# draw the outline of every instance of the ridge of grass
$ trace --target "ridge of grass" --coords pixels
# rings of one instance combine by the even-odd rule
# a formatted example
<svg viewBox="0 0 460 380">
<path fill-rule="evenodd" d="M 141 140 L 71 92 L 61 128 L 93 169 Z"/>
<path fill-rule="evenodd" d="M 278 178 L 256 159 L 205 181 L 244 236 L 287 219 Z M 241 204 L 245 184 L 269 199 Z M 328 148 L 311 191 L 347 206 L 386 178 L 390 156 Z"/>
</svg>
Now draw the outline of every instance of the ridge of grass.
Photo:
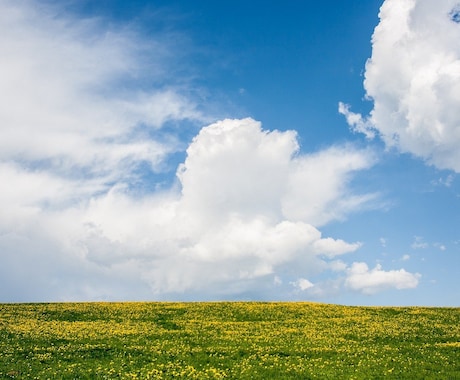
<svg viewBox="0 0 460 380">
<path fill-rule="evenodd" d="M 131 302 L 127 303 L 66 303 L 0 304 L 0 379 L 166 379 L 173 378 L 196 379 L 374 379 L 386 378 L 409 379 L 460 379 L 460 308 L 416 307 L 358 307 L 302 302 L 204 302 L 188 303 Z"/>
</svg>

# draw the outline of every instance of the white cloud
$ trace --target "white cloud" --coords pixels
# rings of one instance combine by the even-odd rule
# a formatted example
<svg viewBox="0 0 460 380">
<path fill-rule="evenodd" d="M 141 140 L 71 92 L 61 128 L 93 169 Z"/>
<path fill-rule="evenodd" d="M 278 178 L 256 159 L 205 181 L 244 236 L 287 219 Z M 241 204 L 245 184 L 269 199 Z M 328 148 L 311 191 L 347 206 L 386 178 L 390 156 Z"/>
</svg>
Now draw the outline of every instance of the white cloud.
<svg viewBox="0 0 460 380">
<path fill-rule="evenodd" d="M 367 139 L 371 139 L 375 138 L 376 134 L 376 130 L 371 122 L 368 118 L 364 118 L 361 114 L 350 111 L 350 106 L 339 101 L 339 107 L 338 109 L 339 113 L 345 116 L 346 120 L 349 125 L 352 132 L 357 133 L 363 133 Z"/>
<path fill-rule="evenodd" d="M 432 245 L 442 251 L 445 251 L 447 249 L 445 245 L 441 243 L 435 243 Z"/>
<path fill-rule="evenodd" d="M 408 272 L 403 269 L 386 271 L 382 270 L 381 265 L 377 265 L 374 269 L 369 270 L 369 267 L 364 262 L 355 262 L 347 271 L 347 276 L 345 282 L 345 286 L 352 290 L 358 291 L 367 294 L 373 294 L 383 290 L 392 288 L 399 289 L 408 289 L 417 287 L 419 282 L 420 274 L 413 274 Z"/>
<path fill-rule="evenodd" d="M 417 273 L 410 273 L 403 269 L 386 271 L 382 269 L 382 265 L 378 264 L 371 270 L 365 262 L 355 262 L 350 266 L 340 260 L 334 260 L 327 263 L 323 269 L 336 272 L 339 276 L 328 276 L 319 281 L 313 283 L 302 277 L 289 283 L 296 289 L 309 297 L 319 299 L 326 297 L 337 296 L 346 289 L 367 295 L 371 295 L 388 290 L 393 289 L 401 290 L 404 289 L 412 289 L 418 286 L 421 275 Z"/>
<path fill-rule="evenodd" d="M 372 39 L 372 56 L 366 64 L 365 79 L 364 84 L 367 96 L 375 103 L 369 118 L 364 118 L 349 111 L 348 106 L 340 104 L 340 112 L 344 114 L 353 130 L 364 133 L 370 139 L 376 131 L 389 147 L 395 147 L 401 151 L 411 153 L 438 167 L 460 172 L 460 116 L 457 109 L 460 99 L 460 26 L 455 20 L 458 15 L 458 0 L 435 2 L 428 0 L 386 0 L 379 11 L 380 23 L 375 29 Z"/>
<path fill-rule="evenodd" d="M 154 42 L 148 44 L 128 30 L 111 30 L 95 20 L 76 20 L 69 16 L 63 18 L 55 8 L 26 1 L 16 2 L 3 0 L 0 4 L 0 43 L 5 57 L 0 66 L 0 103 L 9 105 L 0 109 L 0 160 L 20 161 L 22 166 L 51 171 L 62 176 L 94 175 L 107 180 L 104 176 L 110 173 L 110 181 L 116 181 L 131 171 L 133 167 L 144 161 L 155 170 L 169 152 L 176 150 L 176 146 L 146 138 L 140 127 L 156 129 L 169 120 L 202 119 L 194 104 L 172 88 L 158 88 L 147 90 L 135 85 L 153 74 L 145 74 L 147 68 L 142 56 L 149 53 L 157 61 L 163 60 L 164 51 L 167 47 Z"/>
<path fill-rule="evenodd" d="M 300 289 L 298 290 L 304 291 L 313 287 L 315 285 L 308 280 L 304 278 L 301 278 L 296 281 L 291 283 L 294 287 Z"/>
<path fill-rule="evenodd" d="M 315 241 L 314 245 L 314 249 L 319 253 L 328 257 L 332 257 L 346 253 L 352 252 L 360 248 L 362 244 L 358 242 L 356 243 L 348 243 L 340 239 L 324 238 L 319 240 Z"/>
<path fill-rule="evenodd" d="M 47 278 L 58 286 L 53 296 L 68 299 L 87 297 L 112 299 L 129 294 L 137 298 L 136 288 L 144 289 L 138 296 L 145 297 L 146 283 L 154 299 L 184 297 L 192 298 L 241 297 L 248 292 L 258 297 L 288 294 L 289 278 L 315 274 L 328 267 L 325 260 L 357 249 L 361 244 L 321 237 L 321 232 L 307 219 L 289 219 L 283 211 L 282 199 L 291 191 L 290 175 L 300 176 L 298 162 L 310 157 L 298 155 L 295 132 L 263 131 L 259 123 L 251 119 L 225 120 L 203 128 L 190 145 L 185 162 L 178 171 L 182 191 L 171 190 L 136 199 L 122 184 L 98 195 L 83 193 L 81 202 L 54 209 L 42 203 L 53 203 L 53 196 L 72 187 L 57 181 L 55 186 L 45 187 L 47 191 L 7 198 L 22 206 L 26 199 L 35 211 L 29 215 L 16 214 L 23 227 L 13 232 L 5 222 L 2 244 L 13 247 L 4 270 L 18 264 L 16 257 L 28 258 L 35 246 L 44 245 L 34 256 L 40 263 L 55 263 L 43 266 L 43 282 Z M 348 190 L 327 176 L 323 184 L 316 189 L 335 195 L 328 198 L 334 205 Z M 340 155 L 345 162 L 362 154 L 365 161 L 366 152 L 353 151 L 347 146 Z M 298 200 L 301 205 L 310 204 L 315 194 L 311 189 L 302 196 L 298 192 Z M 339 147 L 322 153 L 326 162 L 335 161 Z M 313 213 L 320 221 L 322 213 L 328 213 L 326 202 Z M 118 280 L 125 284 L 125 291 L 120 293 L 120 288 L 110 286 Z M 48 283 L 41 288 L 50 298 L 52 286 Z M 322 181 L 315 167 L 304 166 L 311 169 L 316 181 Z M 26 176 L 23 181 L 32 184 L 34 179 Z M 52 180 L 37 174 L 37 180 L 44 178 L 52 184 Z M 85 283 L 85 290 L 74 283 Z M 338 185 L 340 190 L 326 188 Z M 23 244 L 13 244 L 18 238 Z"/>
<path fill-rule="evenodd" d="M 172 266 L 162 265 L 151 270 L 147 276 L 154 291 L 159 293 L 198 288 L 202 291 L 210 283 L 218 293 L 225 288 L 227 292 L 258 289 L 270 277 L 270 285 L 283 283 L 283 271 L 287 264 L 290 271 L 302 275 L 316 273 L 325 266 L 320 256 L 331 257 L 356 250 L 361 244 L 321 237 L 321 232 L 309 221 L 309 215 L 302 219 L 291 218 L 284 212 L 282 201 L 291 190 L 290 176 L 299 174 L 298 162 L 310 157 L 296 155 L 297 149 L 295 132 L 264 131 L 258 122 L 251 119 L 237 120 L 223 120 L 202 129 L 187 150 L 187 158 L 178 171 L 182 191 L 175 207 L 175 213 L 168 227 L 170 242 L 179 246 L 173 250 L 176 261 L 183 264 Z M 336 197 L 341 197 L 347 190 L 329 189 L 336 184 L 326 176 L 323 186 L 318 186 L 318 191 L 328 191 Z M 300 205 L 310 204 L 315 194 L 311 189 L 298 199 Z M 343 148 L 341 157 L 347 162 L 347 155 L 354 157 L 361 152 Z M 319 220 L 322 213 L 328 213 L 326 202 L 314 210 Z M 308 166 L 316 180 L 321 181 L 316 168 Z M 337 153 L 334 149 L 330 158 L 333 162 Z M 332 196 L 328 199 L 334 203 L 336 199 Z M 308 178 L 309 171 L 302 174 Z M 326 163 L 328 157 L 323 152 Z M 362 152 L 364 161 L 366 153 Z"/>
<path fill-rule="evenodd" d="M 440 186 L 451 187 L 452 184 L 454 180 L 454 175 L 450 174 L 445 177 L 446 178 L 441 177 L 437 180 L 435 180 L 431 181 L 431 184 L 435 186 Z"/>
<path fill-rule="evenodd" d="M 423 237 L 419 236 L 414 236 L 414 240 L 410 247 L 413 249 L 424 249 L 428 248 L 429 244 L 425 242 Z"/>
<path fill-rule="evenodd" d="M 340 260 L 334 260 L 330 262 L 329 261 L 328 266 L 332 271 L 337 272 L 341 272 L 346 270 L 347 268 L 347 264 Z"/>
</svg>

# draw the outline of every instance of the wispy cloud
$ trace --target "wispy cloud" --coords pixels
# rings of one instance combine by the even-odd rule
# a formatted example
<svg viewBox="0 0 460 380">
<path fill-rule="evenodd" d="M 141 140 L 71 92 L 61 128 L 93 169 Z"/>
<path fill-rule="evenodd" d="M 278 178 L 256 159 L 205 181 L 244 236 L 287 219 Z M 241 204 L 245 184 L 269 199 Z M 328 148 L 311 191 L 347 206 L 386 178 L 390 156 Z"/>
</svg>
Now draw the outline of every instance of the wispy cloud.
<svg viewBox="0 0 460 380">
<path fill-rule="evenodd" d="M 411 244 L 411 248 L 414 249 L 424 249 L 428 248 L 429 244 L 426 242 L 425 242 L 423 237 L 419 236 L 415 236 L 414 239 L 413 243 Z"/>
<path fill-rule="evenodd" d="M 376 129 L 369 118 L 364 118 L 361 114 L 350 111 L 350 105 L 339 102 L 338 110 L 340 114 L 344 115 L 348 124 L 349 124 L 351 131 L 355 133 L 361 133 L 365 135 L 367 139 L 371 140 L 375 138 L 376 134 Z"/>
<path fill-rule="evenodd" d="M 430 183 L 435 186 L 440 186 L 451 187 L 455 177 L 451 174 L 450 174 L 445 177 L 441 177 L 436 180 L 434 180 Z"/>
<path fill-rule="evenodd" d="M 144 56 L 147 54 L 160 63 L 166 59 L 164 51 L 174 47 L 164 46 L 153 38 L 147 43 L 128 29 L 116 30 L 106 27 L 96 20 L 77 20 L 69 16 L 57 16 L 58 10 L 51 6 L 38 6 L 33 2 L 21 2 L 1 1 L 0 41 L 5 59 L 2 63 L 0 78 L 0 101 L 9 106 L 1 108 L 0 153 L 1 160 L 20 162 L 25 175 L 30 171 L 43 171 L 68 179 L 92 176 L 100 179 L 101 184 L 118 181 L 131 172 L 134 166 L 144 162 L 155 170 L 166 156 L 177 148 L 173 145 L 146 138 L 148 129 L 160 128 L 166 121 L 187 119 L 202 120 L 195 104 L 173 88 L 164 86 L 145 89 L 138 83 L 152 78 Z"/>
</svg>

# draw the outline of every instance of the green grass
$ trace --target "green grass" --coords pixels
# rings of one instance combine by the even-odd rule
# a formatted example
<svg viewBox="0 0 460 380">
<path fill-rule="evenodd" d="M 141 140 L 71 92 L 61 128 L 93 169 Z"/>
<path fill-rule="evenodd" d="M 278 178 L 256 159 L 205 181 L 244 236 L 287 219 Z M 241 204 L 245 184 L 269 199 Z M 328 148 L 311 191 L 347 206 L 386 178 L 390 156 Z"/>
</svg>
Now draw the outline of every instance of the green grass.
<svg viewBox="0 0 460 380">
<path fill-rule="evenodd" d="M 179 378 L 190 379 L 372 379 L 388 378 L 403 379 L 460 379 L 460 308 L 422 308 L 350 307 L 310 303 L 238 303 L 73 303 L 51 304 L 0 304 L 0 379 L 117 379 Z"/>
</svg>

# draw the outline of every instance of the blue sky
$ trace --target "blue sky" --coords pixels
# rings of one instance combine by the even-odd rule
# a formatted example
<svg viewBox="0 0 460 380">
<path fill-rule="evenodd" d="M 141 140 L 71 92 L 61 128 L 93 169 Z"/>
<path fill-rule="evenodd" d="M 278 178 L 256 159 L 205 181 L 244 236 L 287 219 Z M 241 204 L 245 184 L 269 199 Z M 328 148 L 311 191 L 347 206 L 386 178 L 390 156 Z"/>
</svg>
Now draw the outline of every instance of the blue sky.
<svg viewBox="0 0 460 380">
<path fill-rule="evenodd" d="M 0 69 L 0 177 L 3 184 L 0 191 L 0 302 L 101 300 L 302 300 L 361 305 L 429 305 L 458 306 L 460 247 L 460 144 L 460 50 L 458 46 L 460 2 L 448 0 L 433 5 L 430 0 L 340 1 L 329 2 L 157 1 L 101 1 L 0 0 L 0 44 L 4 53 Z"/>
</svg>

